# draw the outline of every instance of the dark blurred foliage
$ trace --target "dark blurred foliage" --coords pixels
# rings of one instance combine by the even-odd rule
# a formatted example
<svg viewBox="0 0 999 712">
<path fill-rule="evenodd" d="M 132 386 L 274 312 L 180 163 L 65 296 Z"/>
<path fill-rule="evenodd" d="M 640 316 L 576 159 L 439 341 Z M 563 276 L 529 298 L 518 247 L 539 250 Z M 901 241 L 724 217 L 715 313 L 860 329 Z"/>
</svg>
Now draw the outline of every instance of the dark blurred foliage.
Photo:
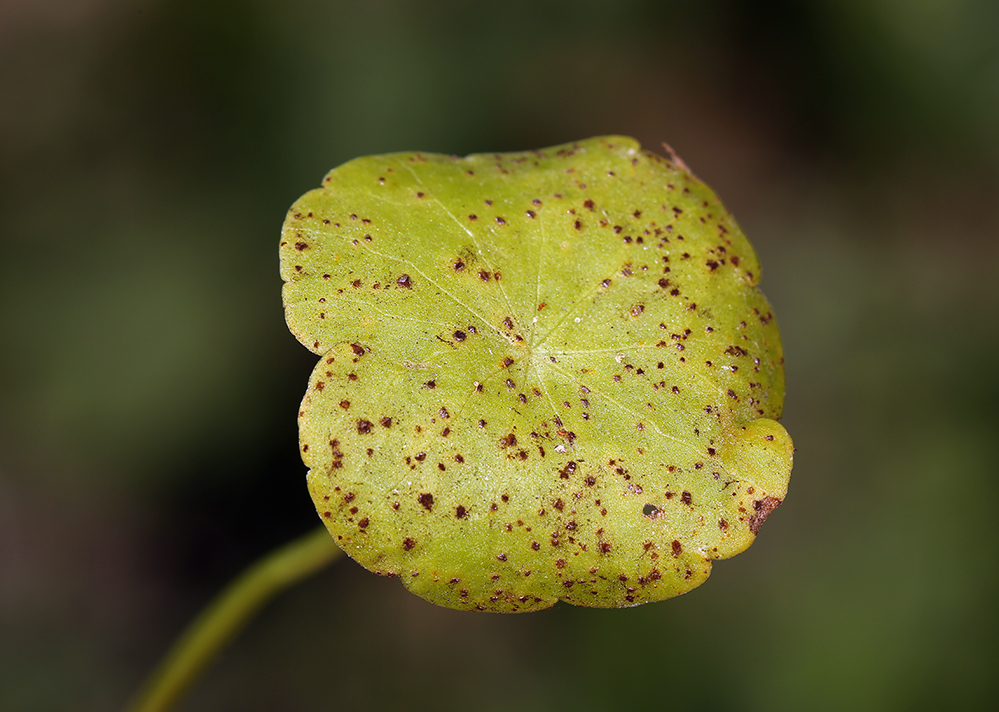
<svg viewBox="0 0 999 712">
<path fill-rule="evenodd" d="M 999 388 L 999 4 L 987 0 L 509 1 L 505 3 L 285 0 L 10 0 L 0 6 L 0 678 L 0 709 L 87 710 L 119 708 L 184 623 L 234 574 L 264 551 L 315 525 L 296 446 L 295 412 L 314 359 L 284 330 L 279 297 L 276 238 L 286 209 L 330 168 L 357 155 L 414 149 L 454 153 L 532 148 L 604 133 L 632 134 L 651 148 L 667 140 L 723 198 L 758 248 L 785 340 L 789 386 L 784 421 L 798 448 L 790 493 L 749 552 L 717 566 L 707 585 L 679 599 L 623 612 L 557 608 L 525 616 L 474 615 L 437 609 L 346 562 L 274 602 L 194 691 L 183 709 L 574 709 L 911 710 L 986 706 L 997 690 Z"/>
</svg>

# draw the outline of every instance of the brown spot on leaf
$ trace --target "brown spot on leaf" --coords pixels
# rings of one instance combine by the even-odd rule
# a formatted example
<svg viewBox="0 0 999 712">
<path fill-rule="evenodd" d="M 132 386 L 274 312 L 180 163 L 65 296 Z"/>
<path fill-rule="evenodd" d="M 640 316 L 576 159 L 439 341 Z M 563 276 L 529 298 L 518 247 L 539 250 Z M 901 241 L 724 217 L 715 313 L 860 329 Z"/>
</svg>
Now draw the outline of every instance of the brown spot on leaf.
<svg viewBox="0 0 999 712">
<path fill-rule="evenodd" d="M 751 517 L 749 523 L 749 528 L 755 536 L 763 524 L 768 517 L 783 501 L 773 496 L 768 496 L 763 499 L 754 501 L 753 504 L 755 512 Z"/>
<path fill-rule="evenodd" d="M 431 511 L 434 503 L 434 496 L 430 493 L 422 493 L 417 497 L 418 501 L 427 511 Z"/>
</svg>

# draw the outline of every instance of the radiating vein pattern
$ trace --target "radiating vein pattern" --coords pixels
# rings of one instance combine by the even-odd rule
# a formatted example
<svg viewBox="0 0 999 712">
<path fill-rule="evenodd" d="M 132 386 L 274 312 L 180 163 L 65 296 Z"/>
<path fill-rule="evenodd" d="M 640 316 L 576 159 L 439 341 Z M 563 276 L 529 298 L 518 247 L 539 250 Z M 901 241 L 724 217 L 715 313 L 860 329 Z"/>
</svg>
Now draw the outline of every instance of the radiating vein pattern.
<svg viewBox="0 0 999 712">
<path fill-rule="evenodd" d="M 301 450 L 317 511 L 339 545 L 371 571 L 399 577 L 410 590 L 435 603 L 458 609 L 514 612 L 547 608 L 560 599 L 584 606 L 623 607 L 668 598 L 691 589 L 708 577 L 712 561 L 737 554 L 752 543 L 763 521 L 784 498 L 791 466 L 792 444 L 779 421 L 783 399 L 783 359 L 776 321 L 758 286 L 760 267 L 748 240 L 711 191 L 685 169 L 622 137 L 603 137 L 537 151 L 460 157 L 413 153 L 358 158 L 328 173 L 321 187 L 297 200 L 285 220 L 280 249 L 286 318 L 294 335 L 319 357 L 299 413 Z"/>
</svg>

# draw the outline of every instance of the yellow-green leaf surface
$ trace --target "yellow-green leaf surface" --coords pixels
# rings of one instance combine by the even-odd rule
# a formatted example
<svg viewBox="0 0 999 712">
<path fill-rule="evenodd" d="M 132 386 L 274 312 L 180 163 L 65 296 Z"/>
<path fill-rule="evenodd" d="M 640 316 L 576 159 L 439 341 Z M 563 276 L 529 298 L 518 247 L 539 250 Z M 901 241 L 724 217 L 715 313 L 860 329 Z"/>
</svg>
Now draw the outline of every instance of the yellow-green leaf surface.
<svg viewBox="0 0 999 712">
<path fill-rule="evenodd" d="M 733 556 L 752 544 L 761 524 L 785 496 L 792 460 L 792 444 L 779 420 L 784 389 L 781 341 L 771 308 L 757 287 L 761 269 L 749 242 L 713 193 L 681 164 L 642 149 L 632 138 L 603 137 L 532 152 L 455 157 L 411 152 L 359 158 L 328 173 L 321 186 L 295 202 L 284 225 L 280 250 L 287 322 L 299 341 L 320 356 L 298 416 L 310 491 L 322 520 L 347 554 L 374 572 L 399 577 L 408 589 L 434 603 L 461 610 L 524 611 L 547 608 L 559 600 L 599 608 L 629 606 L 679 595 L 706 580 L 713 560 Z"/>
</svg>

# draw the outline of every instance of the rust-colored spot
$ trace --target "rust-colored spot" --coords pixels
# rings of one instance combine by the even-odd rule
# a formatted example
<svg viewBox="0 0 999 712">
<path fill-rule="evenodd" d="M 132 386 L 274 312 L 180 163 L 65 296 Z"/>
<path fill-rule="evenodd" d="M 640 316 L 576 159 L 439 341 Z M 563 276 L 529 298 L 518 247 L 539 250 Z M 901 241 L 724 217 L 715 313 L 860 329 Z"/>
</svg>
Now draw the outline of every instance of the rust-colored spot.
<svg viewBox="0 0 999 712">
<path fill-rule="evenodd" d="M 434 496 L 430 493 L 422 493 L 417 497 L 418 501 L 426 510 L 431 511 L 434 503 Z"/>
<path fill-rule="evenodd" d="M 416 543 L 412 538 L 406 537 L 402 543 L 402 548 L 406 551 L 410 551 L 415 547 Z"/>
<path fill-rule="evenodd" d="M 755 511 L 749 521 L 749 528 L 755 536 L 763 524 L 768 517 L 782 502 L 782 500 L 772 496 L 768 496 L 763 499 L 754 501 L 753 504 Z"/>
<path fill-rule="evenodd" d="M 410 276 L 407 274 L 402 274 L 396 281 L 398 286 L 402 288 L 407 288 L 407 289 L 412 287 L 412 282 Z"/>
<path fill-rule="evenodd" d="M 682 552 L 682 547 L 681 543 L 677 540 L 673 540 L 671 546 L 672 553 L 675 558 L 679 556 Z"/>
<path fill-rule="evenodd" d="M 357 430 L 359 434 L 367 434 L 371 432 L 373 425 L 370 421 L 361 419 L 357 423 Z"/>
</svg>

